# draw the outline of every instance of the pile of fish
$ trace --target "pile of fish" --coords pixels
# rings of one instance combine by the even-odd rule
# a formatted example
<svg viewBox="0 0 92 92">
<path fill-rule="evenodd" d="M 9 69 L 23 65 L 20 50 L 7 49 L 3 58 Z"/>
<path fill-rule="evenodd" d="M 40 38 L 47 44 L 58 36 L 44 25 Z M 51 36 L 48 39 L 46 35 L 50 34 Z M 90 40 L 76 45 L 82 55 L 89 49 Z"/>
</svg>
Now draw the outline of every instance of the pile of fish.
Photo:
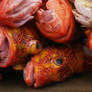
<svg viewBox="0 0 92 92">
<path fill-rule="evenodd" d="M 13 68 L 14 71 L 23 71 L 23 75 L 25 83 L 29 86 L 33 86 L 36 88 L 42 87 L 51 83 L 53 83 L 63 81 L 70 76 L 74 74 L 83 72 L 88 71 L 92 71 L 92 0 L 1 0 L 0 3 L 0 68 L 1 70 L 5 68 L 9 67 Z M 0 75 L 0 80 L 2 77 L 0 73 Z"/>
</svg>

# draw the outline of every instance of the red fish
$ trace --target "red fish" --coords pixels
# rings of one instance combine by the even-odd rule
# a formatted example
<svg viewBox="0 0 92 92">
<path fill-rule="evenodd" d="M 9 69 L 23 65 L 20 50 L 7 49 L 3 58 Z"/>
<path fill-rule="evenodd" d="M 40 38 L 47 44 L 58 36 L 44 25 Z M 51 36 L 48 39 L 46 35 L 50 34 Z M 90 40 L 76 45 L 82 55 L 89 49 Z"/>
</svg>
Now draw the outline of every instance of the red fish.
<svg viewBox="0 0 92 92">
<path fill-rule="evenodd" d="M 24 26 L 19 28 L 13 29 L 15 28 L 10 28 L 2 26 L 0 26 L 0 67 L 8 67 L 8 66 L 16 64 L 20 62 L 26 61 L 28 58 L 28 56 L 36 54 L 39 52 L 40 52 L 41 48 L 41 45 L 39 41 L 38 42 L 39 37 L 37 32 L 36 31 L 36 30 L 32 24 L 30 25 L 32 26 L 26 25 Z"/>
<path fill-rule="evenodd" d="M 72 12 L 72 8 L 68 1 L 69 0 L 49 0 L 45 3 L 47 4 L 43 6 L 45 6 L 45 9 L 41 9 L 37 11 L 36 18 L 36 24 L 41 33 L 46 37 L 54 41 L 59 43 L 68 42 L 72 40 L 73 40 L 73 38 L 75 31 L 75 24 L 74 17 Z"/>
<path fill-rule="evenodd" d="M 40 8 L 42 4 L 42 0 L 0 0 L 0 22 L 2 22 L 4 24 L 8 25 L 12 27 L 18 27 L 24 24 L 28 21 L 33 19 L 34 17 L 34 15 L 39 8 Z"/>
<path fill-rule="evenodd" d="M 24 79 L 28 86 L 33 86 L 33 84 L 35 88 L 41 87 L 46 85 L 50 83 L 58 82 L 62 82 L 63 81 L 68 77 L 76 73 L 82 72 L 88 70 L 92 69 L 92 52 L 88 52 L 88 48 L 86 48 L 86 46 L 83 47 L 79 45 L 80 46 L 62 46 L 56 47 L 52 46 L 44 48 L 39 54 L 34 56 L 26 66 L 24 70 Z"/>
</svg>

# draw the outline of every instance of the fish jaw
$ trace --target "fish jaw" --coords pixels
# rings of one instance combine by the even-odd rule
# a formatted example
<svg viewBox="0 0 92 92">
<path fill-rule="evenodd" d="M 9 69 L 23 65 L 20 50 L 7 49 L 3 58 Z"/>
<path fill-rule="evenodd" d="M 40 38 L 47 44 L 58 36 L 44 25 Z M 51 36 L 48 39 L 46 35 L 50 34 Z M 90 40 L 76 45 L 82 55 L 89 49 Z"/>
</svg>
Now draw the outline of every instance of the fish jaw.
<svg viewBox="0 0 92 92">
<path fill-rule="evenodd" d="M 23 76 L 25 81 L 28 86 L 33 86 L 35 81 L 35 77 L 34 68 L 33 62 L 28 62 L 28 63 L 25 68 L 24 71 L 24 76 Z"/>
<path fill-rule="evenodd" d="M 53 72 L 56 72 L 53 70 L 52 72 L 51 68 L 50 70 L 48 66 L 48 68 L 46 67 L 41 66 L 39 67 L 40 66 L 35 64 L 35 66 L 32 62 L 31 60 L 29 63 L 28 61 L 28 63 L 24 70 L 24 79 L 25 83 L 29 86 L 34 86 L 34 88 L 38 88 L 48 85 L 50 83 L 57 82 L 55 81 L 59 82 L 60 80 L 60 78 L 57 78 L 57 76 L 52 79 L 50 78 L 53 78 L 48 76 L 51 76 Z M 56 73 L 53 74 L 55 75 Z"/>
</svg>

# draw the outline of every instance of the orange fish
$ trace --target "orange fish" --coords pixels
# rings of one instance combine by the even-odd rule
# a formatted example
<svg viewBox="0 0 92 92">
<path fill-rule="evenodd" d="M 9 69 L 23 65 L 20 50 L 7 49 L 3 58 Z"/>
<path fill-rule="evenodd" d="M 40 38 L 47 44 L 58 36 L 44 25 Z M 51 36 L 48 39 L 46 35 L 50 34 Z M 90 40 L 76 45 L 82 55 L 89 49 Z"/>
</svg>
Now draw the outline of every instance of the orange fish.
<svg viewBox="0 0 92 92">
<path fill-rule="evenodd" d="M 27 25 L 24 26 L 19 28 L 11 28 L 3 26 L 0 26 L 0 67 L 7 67 L 11 65 L 12 65 L 26 61 L 27 61 L 27 59 L 31 56 L 29 55 L 33 55 L 39 53 L 41 50 L 42 45 L 41 44 L 39 41 L 39 37 L 37 32 L 36 31 L 36 30 L 32 24 L 31 25 L 31 26 L 27 24 Z"/>
<path fill-rule="evenodd" d="M 34 56 L 30 61 L 26 66 L 24 70 L 24 79 L 26 83 L 29 86 L 33 86 L 33 84 L 35 88 L 42 87 L 49 84 L 50 83 L 61 82 L 63 81 L 68 77 L 76 73 L 77 73 L 85 71 L 92 70 L 92 52 L 90 52 L 86 46 L 83 47 L 79 45 L 77 46 L 61 46 L 57 47 L 52 46 L 44 48 L 39 54 Z"/>
</svg>

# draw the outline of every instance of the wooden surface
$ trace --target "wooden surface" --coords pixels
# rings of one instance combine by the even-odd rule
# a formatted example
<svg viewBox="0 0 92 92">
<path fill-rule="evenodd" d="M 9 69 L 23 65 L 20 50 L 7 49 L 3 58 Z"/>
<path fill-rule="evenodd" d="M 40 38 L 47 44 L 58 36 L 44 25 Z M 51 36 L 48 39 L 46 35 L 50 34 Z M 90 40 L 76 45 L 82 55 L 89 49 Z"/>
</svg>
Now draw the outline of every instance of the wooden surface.
<svg viewBox="0 0 92 92">
<path fill-rule="evenodd" d="M 12 72 L 5 74 L 6 75 L 2 81 L 0 81 L 0 92 L 92 92 L 92 71 L 91 73 L 79 74 L 67 79 L 67 80 L 61 83 L 50 84 L 50 85 L 44 87 L 39 89 L 35 89 L 32 87 L 27 87 L 22 78 L 23 77 L 19 77 L 23 75 L 19 75 L 16 73 L 10 73 Z"/>
</svg>

